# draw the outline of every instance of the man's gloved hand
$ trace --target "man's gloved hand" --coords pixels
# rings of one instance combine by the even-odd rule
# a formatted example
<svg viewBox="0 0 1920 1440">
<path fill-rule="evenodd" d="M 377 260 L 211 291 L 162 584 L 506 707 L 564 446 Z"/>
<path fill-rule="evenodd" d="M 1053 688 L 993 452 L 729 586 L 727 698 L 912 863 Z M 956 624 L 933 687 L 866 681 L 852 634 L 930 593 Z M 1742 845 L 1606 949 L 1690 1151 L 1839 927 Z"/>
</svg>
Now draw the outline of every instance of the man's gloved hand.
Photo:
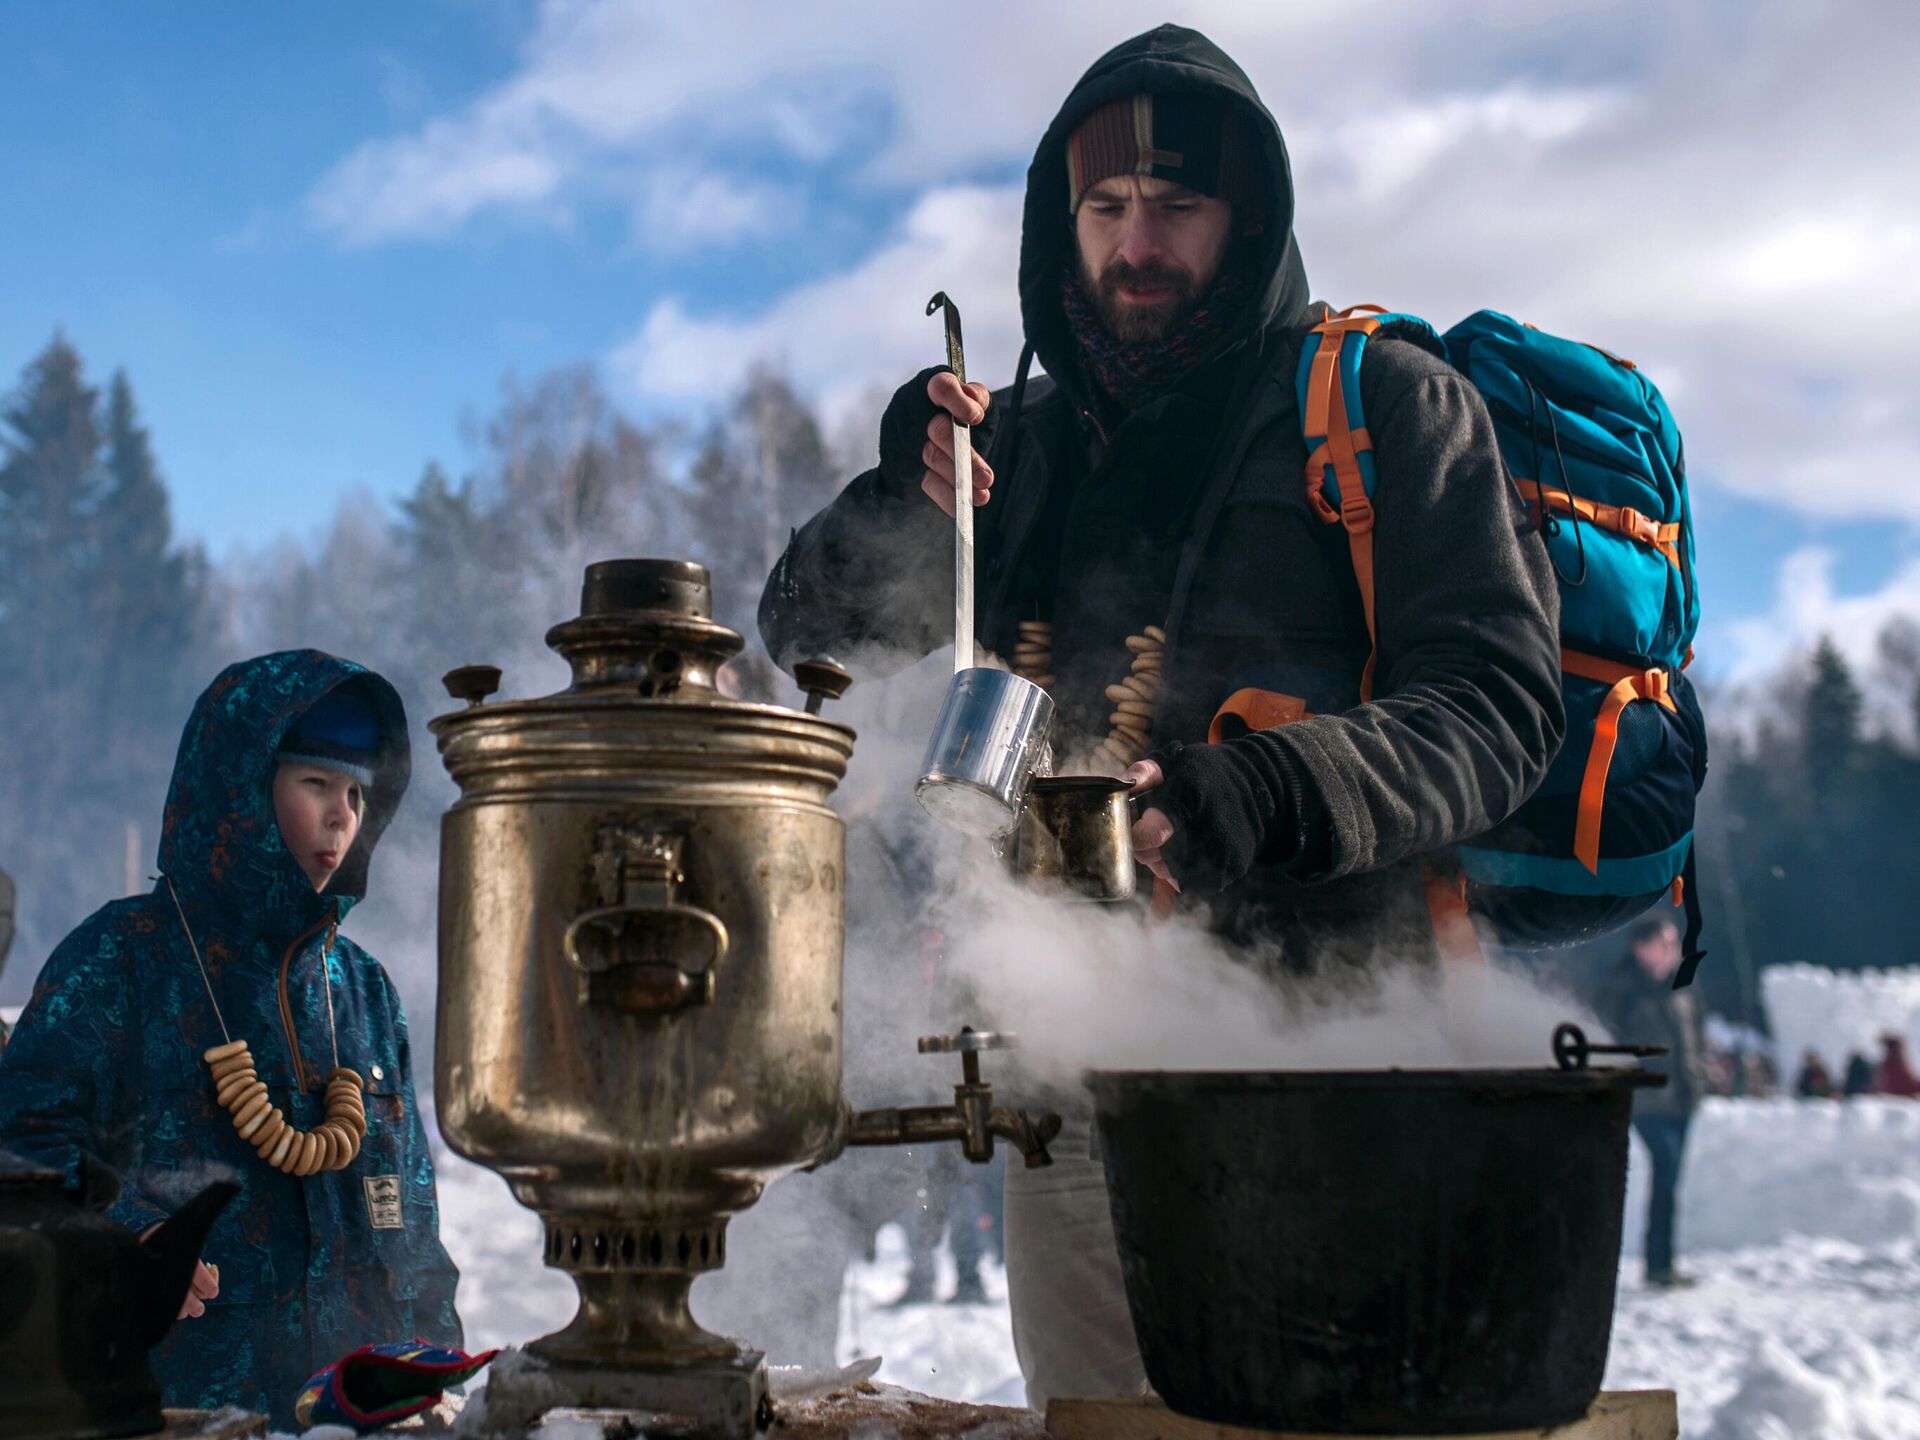
<svg viewBox="0 0 1920 1440">
<path fill-rule="evenodd" d="M 1253 757 L 1239 741 L 1220 745 L 1185 745 L 1175 742 L 1124 772 L 1136 795 L 1152 792 L 1154 802 L 1135 823 L 1131 833 L 1137 859 L 1176 888 L 1209 895 L 1229 888 L 1262 859 L 1293 863 L 1302 854 L 1304 829 L 1293 809 L 1289 787 L 1273 766 L 1287 763 L 1266 753 Z"/>
<path fill-rule="evenodd" d="M 990 390 L 976 382 L 962 387 L 949 367 L 937 367 L 922 372 L 896 392 L 882 417 L 880 446 L 881 472 L 888 485 L 900 495 L 918 487 L 950 517 L 954 512 L 954 421 L 977 427 L 985 422 L 991 402 Z M 978 433 L 979 444 L 973 446 L 973 505 L 987 504 L 994 476 L 981 454 L 986 435 Z"/>
<path fill-rule="evenodd" d="M 1147 866 L 1157 879 L 1165 881 L 1177 892 L 1182 888 L 1180 881 L 1174 878 L 1164 857 L 1164 848 L 1175 832 L 1175 824 L 1161 808 L 1148 808 L 1132 823 L 1131 840 L 1135 861 Z M 1129 767 L 1121 777 L 1132 784 L 1131 795 L 1139 795 L 1160 787 L 1165 779 L 1161 766 L 1152 760 L 1142 760 Z"/>
</svg>

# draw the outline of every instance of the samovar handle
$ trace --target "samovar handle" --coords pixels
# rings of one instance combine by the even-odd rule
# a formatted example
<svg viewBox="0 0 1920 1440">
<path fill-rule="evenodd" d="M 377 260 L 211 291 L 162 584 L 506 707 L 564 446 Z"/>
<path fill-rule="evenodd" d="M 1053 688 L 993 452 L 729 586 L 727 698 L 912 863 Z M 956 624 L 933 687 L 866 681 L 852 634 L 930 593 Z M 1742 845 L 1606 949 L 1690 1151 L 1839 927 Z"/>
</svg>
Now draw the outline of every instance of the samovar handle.
<svg viewBox="0 0 1920 1440">
<path fill-rule="evenodd" d="M 669 1014 L 692 1005 L 712 1004 L 716 993 L 716 968 L 727 952 L 729 939 L 724 923 L 709 911 L 677 902 L 607 907 L 584 912 L 570 923 L 563 937 L 563 953 L 580 978 L 581 1003 L 603 1002 L 633 1014 Z M 656 915 L 693 923 L 709 935 L 712 949 L 704 966 L 689 969 L 672 960 L 626 959 L 627 937 L 637 919 Z M 597 932 L 607 935 L 599 955 L 582 955 L 581 936 Z M 650 950 L 660 946 L 657 937 L 646 942 Z"/>
<path fill-rule="evenodd" d="M 621 899 L 580 913 L 569 923 L 562 937 L 562 953 L 579 978 L 580 1003 L 601 1003 L 637 1015 L 668 1015 L 692 1005 L 712 1004 L 716 993 L 716 970 L 728 952 L 730 938 L 724 922 L 711 912 L 678 899 L 676 891 L 684 876 L 680 863 L 681 838 L 614 827 L 604 830 L 594 860 L 606 899 Z M 675 943 L 674 930 L 705 936 L 705 963 L 690 967 L 680 959 L 687 946 Z"/>
</svg>

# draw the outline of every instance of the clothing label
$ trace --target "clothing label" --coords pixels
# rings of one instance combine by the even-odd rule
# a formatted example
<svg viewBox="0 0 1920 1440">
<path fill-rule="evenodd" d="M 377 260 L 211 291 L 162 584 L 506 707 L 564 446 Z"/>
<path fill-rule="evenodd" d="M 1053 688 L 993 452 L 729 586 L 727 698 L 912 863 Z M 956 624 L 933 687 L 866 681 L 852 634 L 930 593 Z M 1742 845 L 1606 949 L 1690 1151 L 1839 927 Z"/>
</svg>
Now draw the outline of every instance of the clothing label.
<svg viewBox="0 0 1920 1440">
<path fill-rule="evenodd" d="M 382 1175 L 363 1178 L 372 1228 L 403 1228 L 401 1197 L 401 1183 L 399 1175 Z"/>
</svg>

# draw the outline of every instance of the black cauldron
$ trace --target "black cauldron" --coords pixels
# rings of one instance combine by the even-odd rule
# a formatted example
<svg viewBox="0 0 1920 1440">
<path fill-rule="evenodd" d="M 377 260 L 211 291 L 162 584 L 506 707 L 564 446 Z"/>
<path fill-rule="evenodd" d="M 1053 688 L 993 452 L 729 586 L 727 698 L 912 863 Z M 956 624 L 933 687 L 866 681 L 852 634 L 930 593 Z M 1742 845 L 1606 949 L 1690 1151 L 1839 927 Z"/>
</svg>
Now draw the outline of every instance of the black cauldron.
<svg viewBox="0 0 1920 1440">
<path fill-rule="evenodd" d="M 1599 1390 L 1607 1354 L 1622 1226 L 1632 1091 L 1665 1079 L 1634 1066 L 1585 1068 L 1589 1049 L 1652 1054 L 1646 1047 L 1591 1047 L 1567 1025 L 1554 1041 L 1563 1069 L 1495 1071 L 1265 1072 L 1097 1072 L 1089 1075 L 1131 1314 L 1149 1380 L 1174 1411 L 1222 1424 L 1325 1433 L 1455 1434 L 1553 1426 L 1583 1417 Z"/>
<path fill-rule="evenodd" d="M 116 1199 L 120 1183 L 109 1169 L 88 1161 L 77 1190 L 69 1190 L 62 1175 L 0 1150 L 0 1435 L 10 1440 L 85 1440 L 150 1433 L 163 1428 L 159 1389 L 147 1364 L 147 1351 L 163 1338 L 178 1312 L 207 1233 L 239 1186 L 216 1181 L 186 1203 L 144 1241 L 98 1212 Z"/>
</svg>

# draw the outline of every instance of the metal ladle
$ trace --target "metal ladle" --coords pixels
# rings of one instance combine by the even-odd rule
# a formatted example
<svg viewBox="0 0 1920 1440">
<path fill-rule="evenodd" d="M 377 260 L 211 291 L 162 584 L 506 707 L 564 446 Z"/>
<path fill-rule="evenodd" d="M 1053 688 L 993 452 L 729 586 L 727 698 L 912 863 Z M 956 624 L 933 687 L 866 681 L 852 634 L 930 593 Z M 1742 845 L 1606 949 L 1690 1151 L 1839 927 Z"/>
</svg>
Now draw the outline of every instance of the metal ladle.
<svg viewBox="0 0 1920 1440">
<path fill-rule="evenodd" d="M 1048 747 L 1054 716 L 1054 704 L 1043 688 L 1011 672 L 975 665 L 973 484 L 970 427 L 954 421 L 955 476 L 954 677 L 929 741 L 915 794 L 932 816 L 969 834 L 997 839 L 1009 833 L 1018 821 L 1033 777 L 1051 769 Z M 966 381 L 960 314 L 945 292 L 937 292 L 927 304 L 927 315 L 944 310 L 948 363 L 963 388 Z"/>
</svg>

